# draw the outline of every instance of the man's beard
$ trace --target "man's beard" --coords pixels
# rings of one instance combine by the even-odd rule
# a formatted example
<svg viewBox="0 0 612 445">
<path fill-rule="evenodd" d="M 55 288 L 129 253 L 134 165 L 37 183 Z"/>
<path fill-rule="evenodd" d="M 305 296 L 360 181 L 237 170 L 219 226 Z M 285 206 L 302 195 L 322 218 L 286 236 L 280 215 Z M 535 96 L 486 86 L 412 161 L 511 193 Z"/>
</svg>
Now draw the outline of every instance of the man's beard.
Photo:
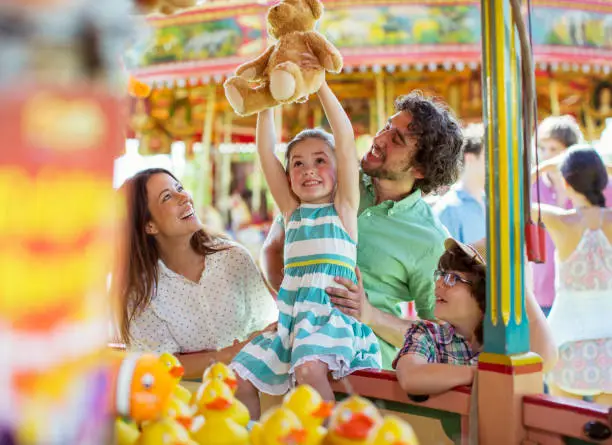
<svg viewBox="0 0 612 445">
<path fill-rule="evenodd" d="M 391 171 L 383 165 L 376 167 L 369 168 L 362 158 L 361 163 L 362 172 L 373 178 L 395 181 L 396 180 L 402 179 L 412 166 L 411 163 L 407 163 L 407 165 L 399 171 Z"/>
</svg>

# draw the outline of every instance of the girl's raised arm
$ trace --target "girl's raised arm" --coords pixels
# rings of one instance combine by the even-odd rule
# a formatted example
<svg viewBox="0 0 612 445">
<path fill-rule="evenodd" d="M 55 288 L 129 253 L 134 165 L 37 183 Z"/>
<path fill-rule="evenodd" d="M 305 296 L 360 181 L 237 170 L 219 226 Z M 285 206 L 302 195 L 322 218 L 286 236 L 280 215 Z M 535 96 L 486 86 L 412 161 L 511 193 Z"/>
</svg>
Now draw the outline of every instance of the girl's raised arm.
<svg viewBox="0 0 612 445">
<path fill-rule="evenodd" d="M 262 169 L 270 191 L 275 201 L 283 215 L 288 215 L 296 208 L 298 204 L 291 190 L 287 176 L 282 164 L 274 152 L 276 141 L 272 108 L 258 113 L 256 135 L 256 144 Z"/>
<path fill-rule="evenodd" d="M 358 208 L 360 199 L 359 186 L 359 165 L 356 153 L 356 149 L 354 131 L 350 120 L 342 106 L 326 82 L 324 82 L 318 92 L 318 96 L 331 127 L 335 142 L 335 149 L 337 164 L 337 189 L 334 201 L 338 210 L 347 206 L 356 212 Z"/>
</svg>

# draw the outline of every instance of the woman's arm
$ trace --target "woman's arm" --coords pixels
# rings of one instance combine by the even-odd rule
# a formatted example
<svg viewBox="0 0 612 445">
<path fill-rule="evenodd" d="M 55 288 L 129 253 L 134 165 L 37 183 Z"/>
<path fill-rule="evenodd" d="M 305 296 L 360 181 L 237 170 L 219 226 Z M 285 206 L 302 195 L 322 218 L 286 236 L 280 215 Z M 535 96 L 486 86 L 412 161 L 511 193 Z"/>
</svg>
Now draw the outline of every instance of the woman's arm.
<svg viewBox="0 0 612 445">
<path fill-rule="evenodd" d="M 455 387 L 463 385 L 471 385 L 473 381 L 476 367 L 467 365 L 456 365 L 436 363 L 428 363 L 425 358 L 417 354 L 405 354 L 399 359 L 396 369 L 398 382 L 404 391 L 412 395 L 433 395 L 443 393 Z"/>
<path fill-rule="evenodd" d="M 342 209 L 345 205 L 356 211 L 358 209 L 360 197 L 359 192 L 359 167 L 356 150 L 354 132 L 351 122 L 344 109 L 326 82 L 324 82 L 318 92 L 318 96 L 320 100 L 324 111 L 329 122 L 334 136 L 337 171 L 337 189 L 335 199 L 336 207 Z"/>
<path fill-rule="evenodd" d="M 184 368 L 184 379 L 196 379 L 201 378 L 205 370 L 211 365 L 216 362 L 221 362 L 227 364 L 231 362 L 234 357 L 244 345 L 244 343 L 239 343 L 217 351 L 205 351 L 183 354 L 175 354 Z"/>
<path fill-rule="evenodd" d="M 286 215 L 292 212 L 298 204 L 291 190 L 287 176 L 282 164 L 275 154 L 275 150 L 276 140 L 273 117 L 273 109 L 268 109 L 259 113 L 257 118 L 256 139 L 257 150 L 264 175 L 271 193 L 282 214 Z"/>
<path fill-rule="evenodd" d="M 542 204 L 532 203 L 531 208 L 531 217 L 533 221 L 537 221 L 540 214 L 543 222 L 555 245 L 560 236 L 563 236 L 564 228 L 563 218 L 568 212 L 568 211 L 560 207 L 547 204 Z"/>
<path fill-rule="evenodd" d="M 538 354 L 543 359 L 543 372 L 545 373 L 553 368 L 558 358 L 558 350 L 554 341 L 550 327 L 545 316 L 535 298 L 533 291 L 533 274 L 532 269 L 526 260 L 525 263 L 525 285 L 526 289 L 525 302 L 526 311 L 529 324 L 530 342 L 530 350 Z"/>
<path fill-rule="evenodd" d="M 260 330 L 253 332 L 244 342 L 234 341 L 233 345 L 218 350 L 202 351 L 192 353 L 180 354 L 175 354 L 184 368 L 184 379 L 194 379 L 201 378 L 204 371 L 211 365 L 216 362 L 220 362 L 229 364 L 240 350 L 253 339 L 262 333 L 276 328 L 274 324 Z"/>
</svg>

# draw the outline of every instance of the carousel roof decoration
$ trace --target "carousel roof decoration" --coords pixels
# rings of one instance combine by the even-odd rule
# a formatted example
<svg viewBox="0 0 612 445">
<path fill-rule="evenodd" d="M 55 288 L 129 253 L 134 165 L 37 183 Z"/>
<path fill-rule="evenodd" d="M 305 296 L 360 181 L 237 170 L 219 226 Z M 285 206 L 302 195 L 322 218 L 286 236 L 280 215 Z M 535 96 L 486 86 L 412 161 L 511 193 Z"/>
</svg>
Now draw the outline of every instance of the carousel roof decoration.
<svg viewBox="0 0 612 445">
<path fill-rule="evenodd" d="M 481 57 L 481 28 L 479 3 L 473 0 L 415 0 L 409 3 L 404 0 L 324 0 L 326 11 L 318 27 L 340 50 L 345 60 L 344 74 L 420 71 L 458 71 L 479 69 Z M 150 35 L 137 39 L 126 55 L 126 64 L 132 75 L 154 87 L 180 87 L 223 82 L 237 65 L 261 52 L 267 45 L 265 14 L 272 1 L 249 2 L 239 1 L 211 1 L 172 15 L 150 15 L 147 20 L 152 29 Z M 540 71 L 594 73 L 609 74 L 612 70 L 612 3 L 607 0 L 535 0 L 533 10 L 535 63 Z"/>
</svg>

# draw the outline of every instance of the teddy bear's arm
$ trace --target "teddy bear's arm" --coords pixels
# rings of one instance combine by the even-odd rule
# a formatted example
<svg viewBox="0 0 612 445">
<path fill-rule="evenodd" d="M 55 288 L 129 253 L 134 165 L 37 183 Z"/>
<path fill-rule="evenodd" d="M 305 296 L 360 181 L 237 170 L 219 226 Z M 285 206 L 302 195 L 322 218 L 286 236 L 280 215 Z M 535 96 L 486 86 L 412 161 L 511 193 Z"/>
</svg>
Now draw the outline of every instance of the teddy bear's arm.
<svg viewBox="0 0 612 445">
<path fill-rule="evenodd" d="M 304 32 L 304 37 L 306 40 L 308 45 L 323 67 L 328 71 L 334 73 L 339 73 L 341 70 L 343 65 L 342 60 L 342 56 L 335 46 L 330 43 L 323 35 L 315 31 Z"/>
<path fill-rule="evenodd" d="M 250 81 L 260 81 L 266 67 L 268 63 L 270 57 L 276 46 L 272 45 L 266 49 L 266 51 L 256 58 L 250 61 L 246 62 L 239 66 L 236 70 L 236 75 Z"/>
</svg>

